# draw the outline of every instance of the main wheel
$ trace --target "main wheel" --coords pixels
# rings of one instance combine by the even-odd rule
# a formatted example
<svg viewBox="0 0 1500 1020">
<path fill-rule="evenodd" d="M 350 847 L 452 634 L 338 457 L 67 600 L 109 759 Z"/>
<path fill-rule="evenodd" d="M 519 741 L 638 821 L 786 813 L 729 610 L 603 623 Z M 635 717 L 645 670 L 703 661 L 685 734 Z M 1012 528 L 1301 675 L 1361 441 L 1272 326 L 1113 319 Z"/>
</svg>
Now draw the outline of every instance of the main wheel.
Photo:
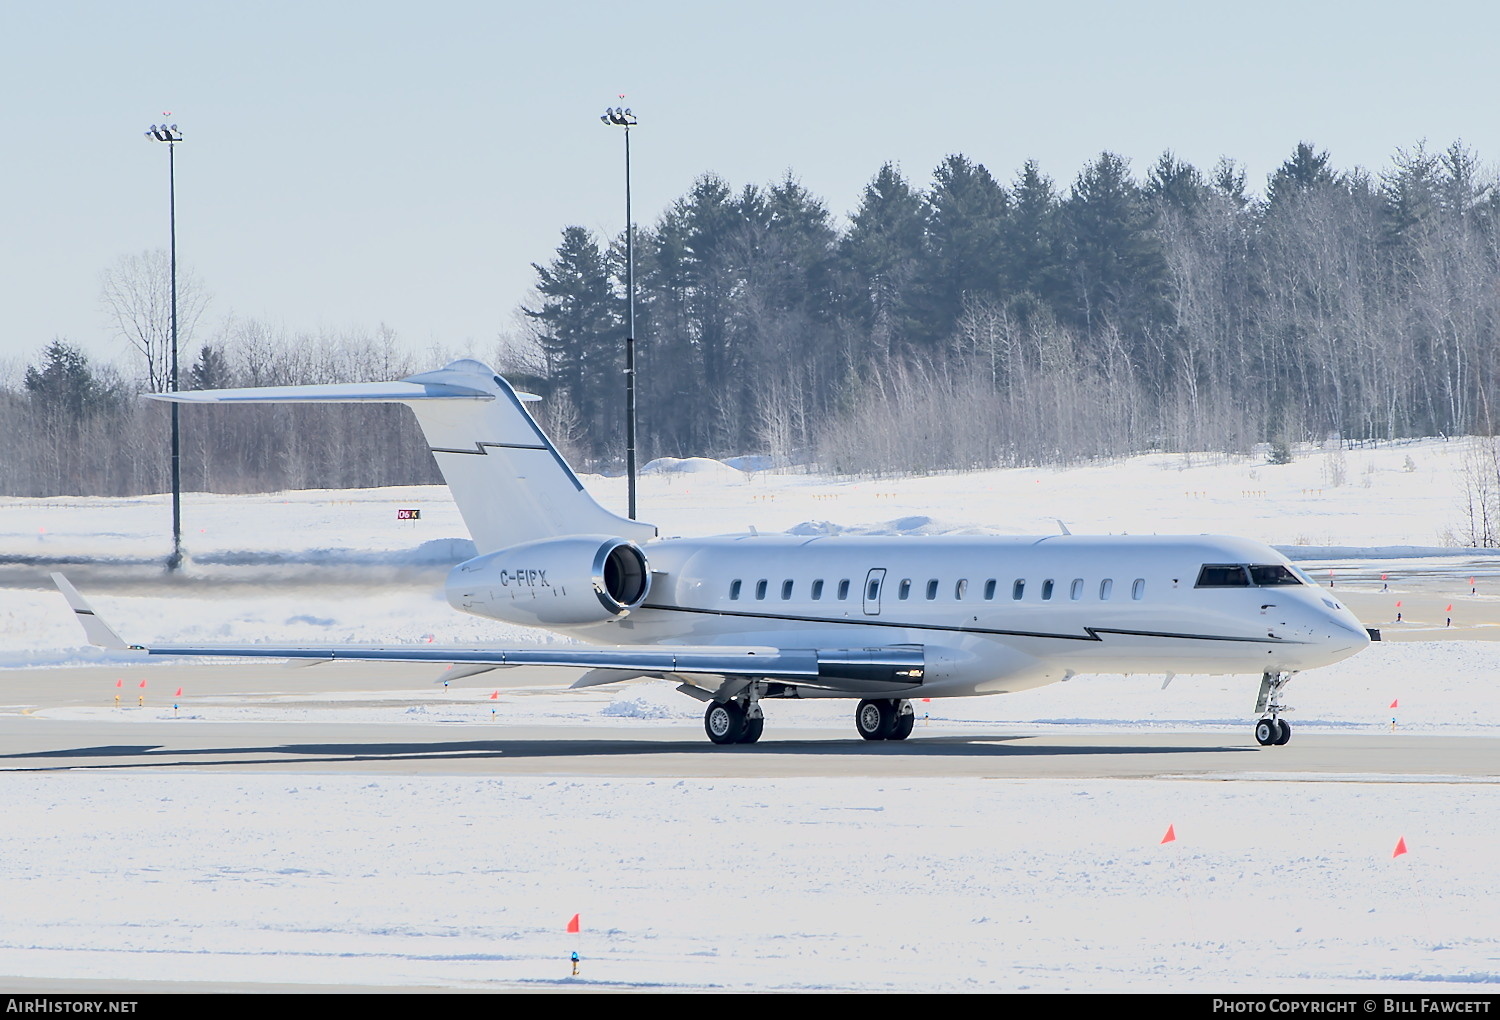
<svg viewBox="0 0 1500 1020">
<path fill-rule="evenodd" d="M 729 744 L 739 742 L 745 732 L 747 719 L 742 708 L 736 702 L 712 702 L 705 712 L 704 723 L 706 732 L 711 741 L 717 744 Z"/>
<path fill-rule="evenodd" d="M 752 744 L 758 741 L 763 733 L 765 721 L 763 716 L 752 718 L 746 718 L 743 732 L 738 742 L 745 744 Z"/>
<path fill-rule="evenodd" d="M 1289 740 L 1291 736 L 1291 727 L 1289 722 L 1284 719 L 1277 719 L 1279 732 L 1274 742 L 1275 745 L 1285 745 Z"/>
<path fill-rule="evenodd" d="M 888 739 L 895 740 L 904 740 L 913 732 L 915 720 L 915 712 L 902 712 L 897 715 L 894 727 Z"/>
<path fill-rule="evenodd" d="M 1280 733 L 1280 728 L 1275 720 L 1267 718 L 1259 721 L 1255 728 L 1255 738 L 1260 745 L 1267 746 L 1274 744 Z"/>
<path fill-rule="evenodd" d="M 889 700 L 866 700 L 861 701 L 856 711 L 856 727 L 862 738 L 869 740 L 884 740 L 890 737 L 896 725 L 896 703 Z"/>
</svg>

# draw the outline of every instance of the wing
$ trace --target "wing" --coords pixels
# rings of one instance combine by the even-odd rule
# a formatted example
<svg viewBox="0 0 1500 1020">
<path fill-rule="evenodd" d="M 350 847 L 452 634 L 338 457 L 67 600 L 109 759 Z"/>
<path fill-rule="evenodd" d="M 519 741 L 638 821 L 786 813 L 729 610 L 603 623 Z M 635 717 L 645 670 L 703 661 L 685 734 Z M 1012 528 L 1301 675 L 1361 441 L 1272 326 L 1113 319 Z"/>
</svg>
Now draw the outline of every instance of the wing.
<svg viewBox="0 0 1500 1020">
<path fill-rule="evenodd" d="M 450 676 L 468 676 L 490 669 L 522 666 L 583 668 L 592 671 L 573 686 L 588 686 L 641 676 L 715 681 L 707 686 L 717 687 L 721 681 L 769 680 L 846 694 L 889 694 L 921 686 L 925 667 L 924 648 L 918 644 L 848 649 L 782 648 L 762 646 L 552 646 L 504 648 L 415 645 L 150 645 L 127 643 L 104 621 L 63 575 L 54 572 L 52 579 L 69 603 L 91 643 L 108 649 L 138 652 L 145 656 L 200 656 L 290 659 L 302 664 L 332 661 L 424 662 L 458 667 Z"/>
</svg>

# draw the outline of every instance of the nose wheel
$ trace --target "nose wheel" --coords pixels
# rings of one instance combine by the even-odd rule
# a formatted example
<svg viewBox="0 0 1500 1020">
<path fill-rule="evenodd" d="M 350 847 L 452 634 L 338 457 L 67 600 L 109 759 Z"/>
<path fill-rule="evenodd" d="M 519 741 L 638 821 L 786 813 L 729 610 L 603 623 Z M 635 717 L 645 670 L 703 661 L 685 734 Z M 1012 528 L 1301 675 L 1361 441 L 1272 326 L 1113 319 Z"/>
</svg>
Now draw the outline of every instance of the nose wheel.
<svg viewBox="0 0 1500 1020">
<path fill-rule="evenodd" d="M 1273 718 L 1264 718 L 1259 721 L 1255 728 L 1255 736 L 1258 743 L 1263 746 L 1284 745 L 1289 741 L 1291 733 L 1291 727 L 1289 722 L 1283 719 Z"/>
<path fill-rule="evenodd" d="M 1255 738 L 1261 746 L 1285 745 L 1291 738 L 1291 726 L 1287 720 L 1280 718 L 1281 713 L 1291 710 L 1282 701 L 1282 691 L 1294 674 L 1289 672 L 1266 672 L 1263 676 L 1255 711 L 1263 714 L 1255 727 Z"/>
</svg>

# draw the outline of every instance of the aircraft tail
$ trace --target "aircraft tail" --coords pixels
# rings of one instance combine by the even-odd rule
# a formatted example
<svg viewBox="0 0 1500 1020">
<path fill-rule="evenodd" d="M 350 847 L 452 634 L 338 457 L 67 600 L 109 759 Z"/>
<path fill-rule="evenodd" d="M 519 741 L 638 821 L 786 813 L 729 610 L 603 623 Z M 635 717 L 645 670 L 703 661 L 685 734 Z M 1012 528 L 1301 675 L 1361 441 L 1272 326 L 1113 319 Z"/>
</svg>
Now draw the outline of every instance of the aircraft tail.
<svg viewBox="0 0 1500 1020">
<path fill-rule="evenodd" d="M 228 389 L 152 394 L 153 399 L 186 403 L 404 403 L 413 410 L 480 555 L 528 541 L 575 534 L 610 535 L 641 542 L 657 535 L 655 526 L 616 515 L 596 502 L 521 402 L 538 398 L 517 392 L 489 367 L 475 360 L 459 360 L 435 371 L 414 375 L 397 382 Z"/>
</svg>

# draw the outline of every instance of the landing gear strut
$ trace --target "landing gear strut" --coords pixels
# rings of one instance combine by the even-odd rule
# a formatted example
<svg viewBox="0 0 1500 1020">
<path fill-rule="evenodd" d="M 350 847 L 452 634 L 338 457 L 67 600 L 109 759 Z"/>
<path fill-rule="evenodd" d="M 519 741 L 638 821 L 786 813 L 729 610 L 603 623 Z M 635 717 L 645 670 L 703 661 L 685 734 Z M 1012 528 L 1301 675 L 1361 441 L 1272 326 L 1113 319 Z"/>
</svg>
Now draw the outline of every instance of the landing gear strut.
<svg viewBox="0 0 1500 1020">
<path fill-rule="evenodd" d="M 855 714 L 856 727 L 861 737 L 867 740 L 903 740 L 909 737 L 914 727 L 915 715 L 910 702 L 904 699 L 867 699 L 860 702 Z"/>
<path fill-rule="evenodd" d="M 1291 737 L 1291 727 L 1288 721 L 1280 718 L 1280 713 L 1291 710 L 1282 702 L 1282 690 L 1295 674 L 1280 671 L 1264 673 L 1255 711 L 1263 715 L 1254 728 L 1256 740 L 1261 746 L 1285 745 Z"/>
</svg>

